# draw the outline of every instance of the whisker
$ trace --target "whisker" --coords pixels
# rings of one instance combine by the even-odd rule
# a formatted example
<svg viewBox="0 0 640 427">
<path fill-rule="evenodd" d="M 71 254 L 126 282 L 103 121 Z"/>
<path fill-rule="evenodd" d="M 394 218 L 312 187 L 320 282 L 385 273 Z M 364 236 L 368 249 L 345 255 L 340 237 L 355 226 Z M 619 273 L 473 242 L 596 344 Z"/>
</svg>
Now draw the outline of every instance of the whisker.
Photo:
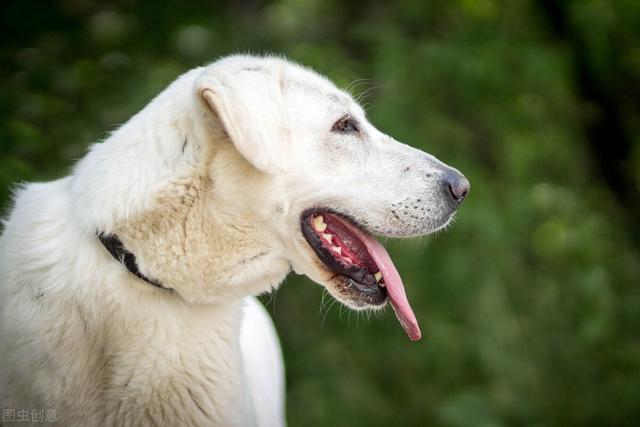
<svg viewBox="0 0 640 427">
<path fill-rule="evenodd" d="M 331 301 L 322 319 L 321 327 L 323 326 L 326 318 L 329 312 L 333 306 L 336 302 L 337 301 L 333 298 L 331 298 Z"/>
<path fill-rule="evenodd" d="M 369 87 L 362 91 L 356 98 L 356 102 L 359 103 L 363 100 L 364 100 L 375 90 L 389 86 L 386 84 L 380 84 L 382 85 L 377 85 Z"/>
<path fill-rule="evenodd" d="M 360 79 L 356 79 L 347 85 L 347 86 L 344 90 L 349 93 L 353 95 L 352 92 L 355 88 L 362 84 L 372 81 L 372 79 L 364 78 L 358 78 Z"/>
</svg>

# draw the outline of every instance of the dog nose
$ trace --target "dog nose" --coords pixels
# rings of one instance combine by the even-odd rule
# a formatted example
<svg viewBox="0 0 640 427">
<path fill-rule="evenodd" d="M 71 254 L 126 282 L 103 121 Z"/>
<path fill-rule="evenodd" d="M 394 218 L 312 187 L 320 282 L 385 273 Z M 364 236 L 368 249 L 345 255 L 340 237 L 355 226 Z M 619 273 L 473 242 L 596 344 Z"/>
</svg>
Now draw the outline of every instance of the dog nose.
<svg viewBox="0 0 640 427">
<path fill-rule="evenodd" d="M 448 187 L 450 193 L 455 202 L 460 203 L 462 202 L 468 193 L 470 188 L 470 184 L 468 180 L 463 175 L 456 171 L 451 170 L 446 172 L 445 178 L 445 182 Z"/>
</svg>

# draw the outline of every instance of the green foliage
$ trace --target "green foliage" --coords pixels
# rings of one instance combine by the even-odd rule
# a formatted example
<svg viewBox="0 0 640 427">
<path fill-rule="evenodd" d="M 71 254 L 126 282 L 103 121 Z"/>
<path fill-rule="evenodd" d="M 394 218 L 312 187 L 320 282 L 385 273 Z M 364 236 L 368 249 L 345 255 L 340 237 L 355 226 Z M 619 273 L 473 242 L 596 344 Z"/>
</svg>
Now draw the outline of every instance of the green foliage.
<svg viewBox="0 0 640 427">
<path fill-rule="evenodd" d="M 398 139 L 428 151 L 465 172 L 473 186 L 453 228 L 437 238 L 388 242 L 425 335 L 421 343 L 409 343 L 389 309 L 383 315 L 357 315 L 339 307 L 306 279 L 291 278 L 275 295 L 265 298 L 280 331 L 287 365 L 288 415 L 291 426 L 438 425 L 456 427 L 518 425 L 636 425 L 640 419 L 640 258 L 637 217 L 616 190 L 603 180 L 592 145 L 616 142 L 592 139 L 587 130 L 605 111 L 592 101 L 575 70 L 577 60 L 614 103 L 629 145 L 622 162 L 611 167 L 627 174 L 633 195 L 640 185 L 640 118 L 635 109 L 640 91 L 640 2 L 578 1 L 560 3 L 567 16 L 565 32 L 555 32 L 546 8 L 554 2 L 499 2 L 492 0 L 370 2 L 297 0 L 210 3 L 206 1 L 118 2 L 70 1 L 53 2 L 4 2 L 0 14 L 5 36 L 0 44 L 0 200 L 6 208 L 13 182 L 49 179 L 63 175 L 88 147 L 129 118 L 183 71 L 234 51 L 281 52 L 324 73 L 344 87 L 358 78 L 370 79 L 352 86 L 354 94 L 364 93 L 372 123 Z"/>
</svg>

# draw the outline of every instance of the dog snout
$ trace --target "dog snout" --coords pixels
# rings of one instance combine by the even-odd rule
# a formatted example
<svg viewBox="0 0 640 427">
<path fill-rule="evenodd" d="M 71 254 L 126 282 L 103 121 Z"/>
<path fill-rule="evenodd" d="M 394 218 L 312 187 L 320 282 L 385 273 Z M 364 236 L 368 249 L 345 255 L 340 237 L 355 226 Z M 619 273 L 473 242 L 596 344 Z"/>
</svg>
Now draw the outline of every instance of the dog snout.
<svg viewBox="0 0 640 427">
<path fill-rule="evenodd" d="M 464 200 L 468 193 L 470 189 L 470 184 L 466 177 L 460 173 L 454 170 L 449 170 L 445 173 L 444 180 L 444 184 L 448 192 L 452 198 L 455 203 L 459 204 Z"/>
</svg>

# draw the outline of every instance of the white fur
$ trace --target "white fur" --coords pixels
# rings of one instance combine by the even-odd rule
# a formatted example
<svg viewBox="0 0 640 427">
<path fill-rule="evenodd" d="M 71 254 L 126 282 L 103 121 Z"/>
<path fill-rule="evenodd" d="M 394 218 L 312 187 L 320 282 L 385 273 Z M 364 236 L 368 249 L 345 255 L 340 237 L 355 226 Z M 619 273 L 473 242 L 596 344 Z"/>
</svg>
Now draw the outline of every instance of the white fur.
<svg viewBox="0 0 640 427">
<path fill-rule="evenodd" d="M 67 178 L 52 182 L 19 187 L 0 242 L 0 408 L 55 409 L 60 426 L 161 425 L 279 426 L 284 424 L 284 373 L 277 337 L 268 317 L 251 296 L 276 288 L 291 269 L 309 275 L 347 305 L 360 306 L 344 295 L 315 256 L 300 232 L 300 214 L 310 207 L 330 207 L 355 218 L 372 232 L 393 236 L 421 235 L 444 226 L 454 211 L 443 201 L 442 178 L 448 168 L 431 156 L 393 140 L 369 125 L 360 106 L 319 74 L 281 59 L 270 57 L 233 56 L 185 73 L 101 144 L 95 144 Z M 158 290 L 131 274 L 100 245 L 95 232 L 115 233 L 136 257 L 140 272 L 174 290 Z M 359 122 L 359 135 L 341 135 L 331 131 L 332 124 L 347 113 Z"/>
</svg>

